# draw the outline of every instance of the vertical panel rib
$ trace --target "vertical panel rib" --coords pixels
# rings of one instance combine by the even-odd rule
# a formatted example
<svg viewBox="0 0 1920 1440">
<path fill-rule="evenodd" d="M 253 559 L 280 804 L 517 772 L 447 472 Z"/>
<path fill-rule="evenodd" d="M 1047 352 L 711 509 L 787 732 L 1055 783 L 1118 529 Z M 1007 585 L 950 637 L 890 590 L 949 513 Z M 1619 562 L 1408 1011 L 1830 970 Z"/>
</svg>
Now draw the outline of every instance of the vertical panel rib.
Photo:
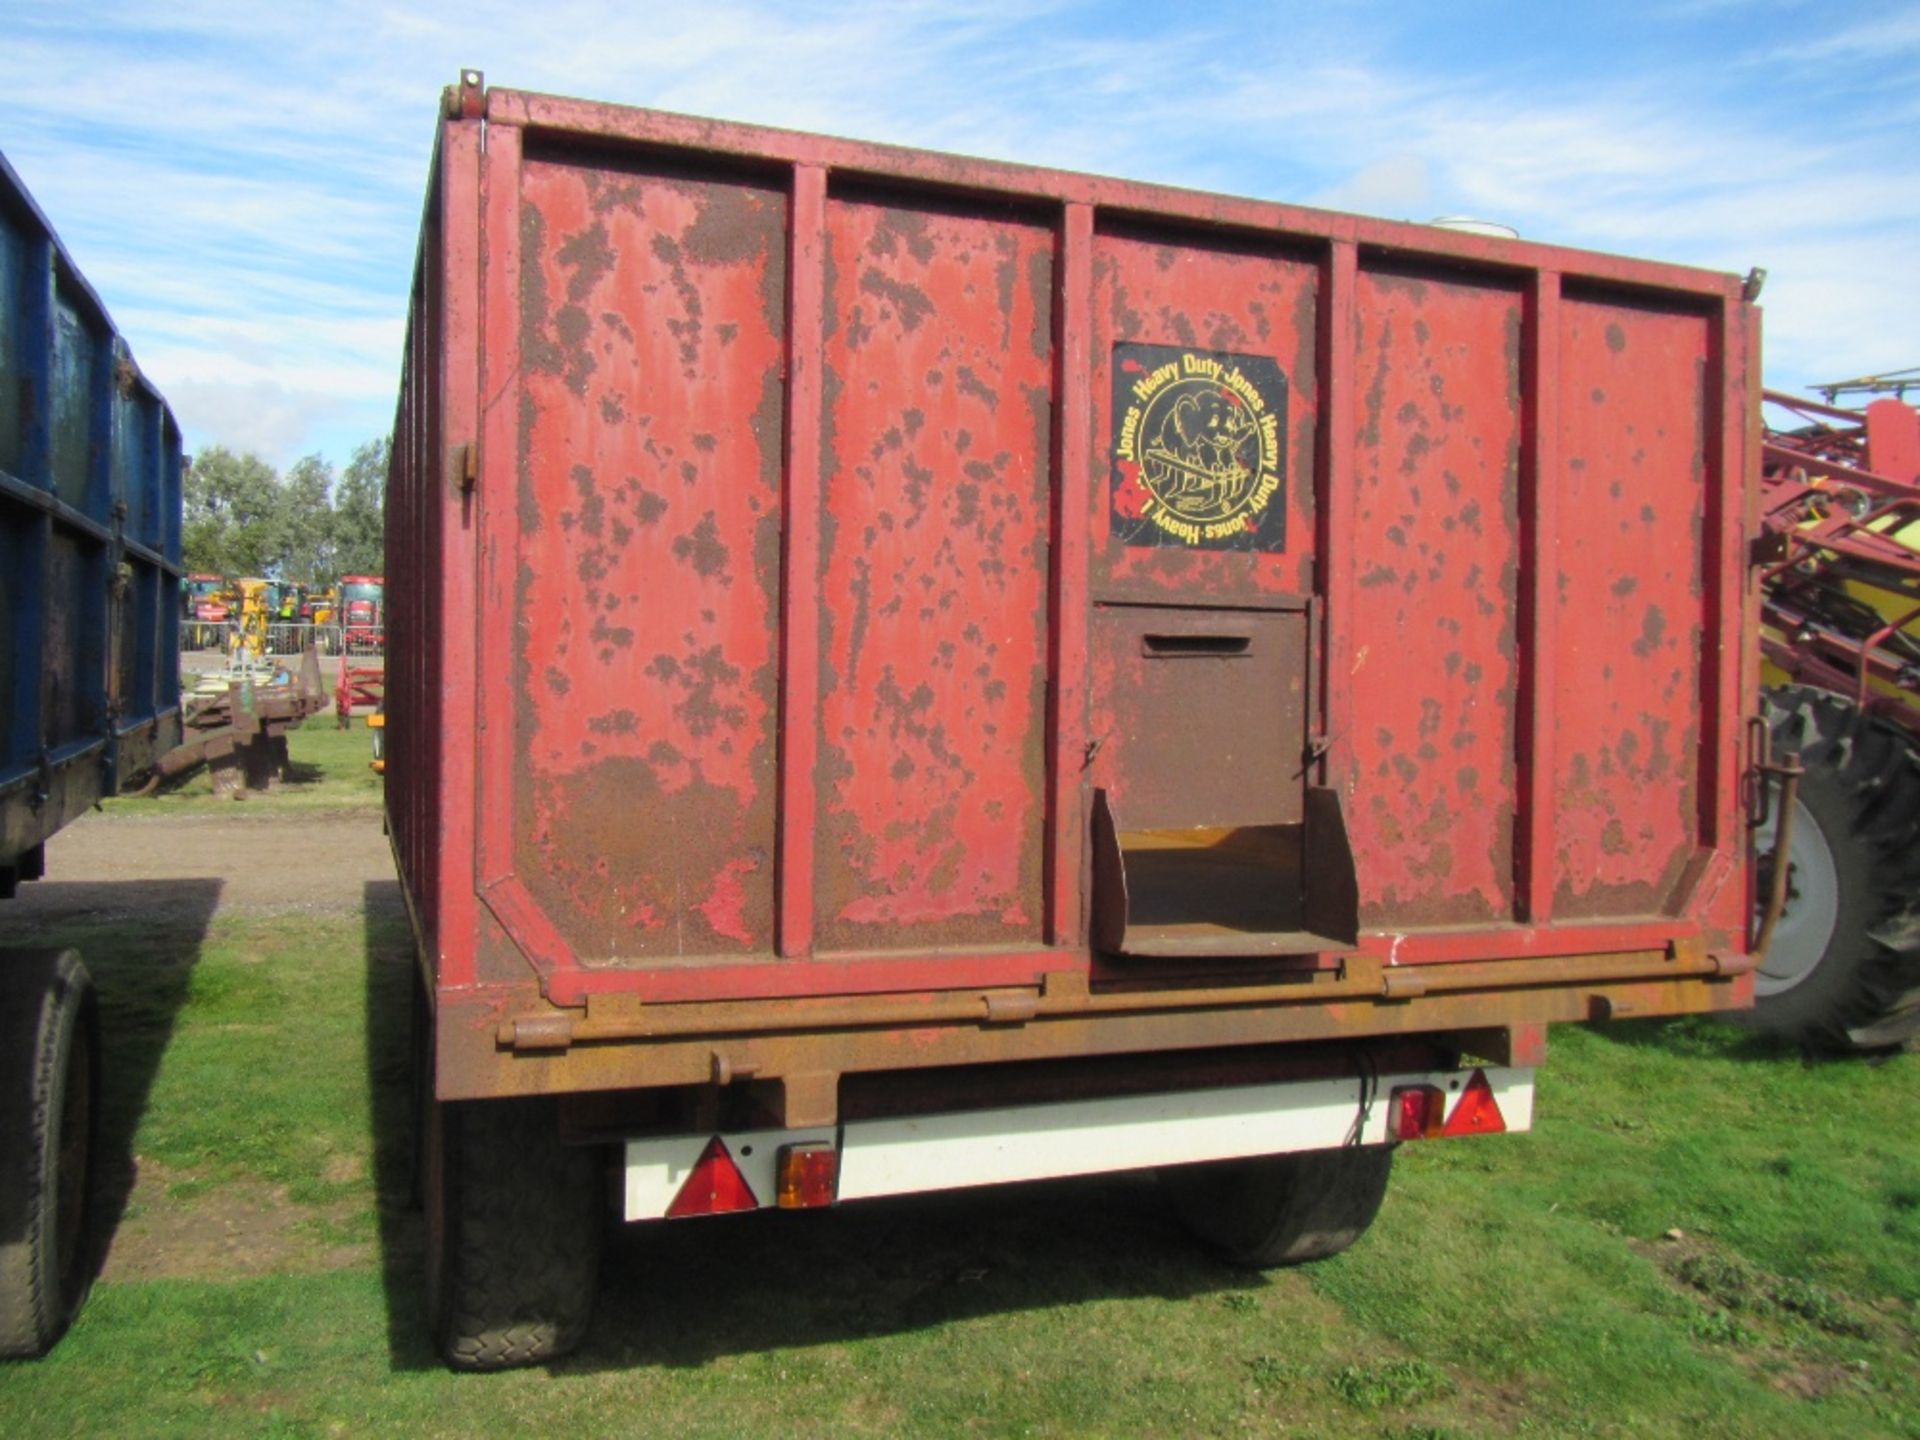
<svg viewBox="0 0 1920 1440">
<path fill-rule="evenodd" d="M 1052 521 L 1054 537 L 1050 600 L 1051 672 L 1049 727 L 1050 776 L 1047 860 L 1047 942 L 1056 945 L 1078 943 L 1082 933 L 1083 747 L 1087 730 L 1088 485 L 1098 483 L 1091 461 L 1091 343 L 1093 208 L 1072 203 L 1064 208 L 1057 275 L 1056 410 Z"/>
<path fill-rule="evenodd" d="M 480 742 L 463 754 L 457 744 L 444 754 L 438 816 L 428 816 L 428 844 L 439 848 L 437 883 L 444 985 L 470 983 L 476 940 L 476 825 L 509 823 L 511 809 L 504 795 L 480 800 L 478 775 L 502 776 L 512 730 L 498 702 L 510 696 L 510 675 L 493 671 L 481 691 L 476 667 L 479 630 L 507 613 L 499 552 L 489 555 L 488 596 L 477 594 L 476 505 L 461 485 L 466 445 L 479 445 L 478 502 L 494 514 L 514 512 L 515 388 L 508 381 L 519 368 L 518 316 L 520 130 L 507 126 L 492 126 L 482 158 L 479 122 L 450 123 L 444 154 L 443 273 L 441 291 L 438 453 L 428 453 L 418 519 L 437 543 L 438 681 L 421 700 L 450 736 L 480 725 Z M 511 649 L 497 634 L 479 651 L 503 668 Z M 492 404 L 480 403 L 484 383 Z"/>
<path fill-rule="evenodd" d="M 1519 769 L 1522 776 L 1517 898 L 1522 921 L 1542 925 L 1551 919 L 1554 878 L 1554 615 L 1558 572 L 1556 487 L 1560 468 L 1559 413 L 1560 273 L 1542 270 L 1532 277 L 1525 316 L 1525 435 L 1522 471 L 1523 649 L 1521 719 L 1518 731 Z"/>
<path fill-rule="evenodd" d="M 1730 398 L 1747 394 L 1745 309 L 1734 301 L 1723 301 L 1710 325 L 1707 382 L 1707 509 L 1702 566 L 1708 596 L 1702 679 L 1703 711 L 1700 795 L 1701 844 L 1710 848 L 1730 845 L 1737 833 L 1736 790 L 1740 720 L 1747 698 L 1741 683 L 1741 537 L 1744 532 L 1746 412 Z"/>
<path fill-rule="evenodd" d="M 1326 267 L 1321 310 L 1320 361 L 1324 378 L 1323 421 L 1320 432 L 1319 557 L 1319 591 L 1325 598 L 1322 665 L 1321 734 L 1326 746 L 1320 780 L 1352 773 L 1353 704 L 1349 678 L 1353 671 L 1352 599 L 1354 583 L 1354 536 L 1357 523 L 1357 498 L 1354 473 L 1354 406 L 1357 246 L 1349 241 L 1333 242 Z"/>
<path fill-rule="evenodd" d="M 42 512 L 22 518 L 13 561 L 25 579 L 19 590 L 7 643 L 13 647 L 12 693 L 7 700 L 12 723 L 7 768 L 35 763 L 47 744 L 41 700 L 45 669 L 48 592 L 46 565 L 53 529 L 51 513 Z M 52 491 L 51 405 L 46 403 L 53 377 L 54 320 L 53 305 L 53 243 L 49 237 L 25 232 L 23 236 L 18 368 L 24 382 L 23 396 L 32 395 L 39 403 L 22 404 L 18 476 L 30 485 Z"/>
<path fill-rule="evenodd" d="M 825 256 L 826 171 L 820 166 L 796 166 L 790 211 L 787 422 L 781 586 L 782 650 L 778 936 L 779 953 L 787 958 L 806 955 L 812 948 L 814 921 L 815 770 L 818 750 L 820 502 L 822 374 L 822 318 Z"/>
</svg>

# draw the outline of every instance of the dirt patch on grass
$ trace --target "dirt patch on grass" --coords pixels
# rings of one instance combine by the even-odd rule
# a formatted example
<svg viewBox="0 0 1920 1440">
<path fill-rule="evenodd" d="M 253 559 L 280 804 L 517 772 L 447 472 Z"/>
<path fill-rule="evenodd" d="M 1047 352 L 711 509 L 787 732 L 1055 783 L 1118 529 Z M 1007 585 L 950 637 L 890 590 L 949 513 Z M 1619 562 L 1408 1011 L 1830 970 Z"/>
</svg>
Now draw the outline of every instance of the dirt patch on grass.
<svg viewBox="0 0 1920 1440">
<path fill-rule="evenodd" d="M 1801 1399 L 1820 1400 L 1845 1388 L 1858 1386 L 1866 1370 L 1865 1361 L 1850 1365 L 1835 1362 L 1801 1364 L 1771 1377 L 1777 1389 Z"/>
<path fill-rule="evenodd" d="M 1871 1367 L 1864 1361 L 1844 1361 L 1810 1352 L 1819 1341 L 1890 1341 L 1908 1351 L 1915 1340 L 1883 1310 L 1802 1281 L 1777 1275 L 1697 1236 L 1674 1233 L 1657 1240 L 1628 1240 L 1629 1248 L 1658 1266 L 1672 1287 L 1700 1307 L 1688 1326 L 1694 1341 L 1726 1353 L 1749 1374 L 1785 1394 L 1814 1401 L 1867 1383 Z"/>
<path fill-rule="evenodd" d="M 204 924 L 203 901 L 179 881 L 214 881 L 220 885 L 216 914 L 348 914 L 360 911 L 368 883 L 394 879 L 393 861 L 379 811 L 277 812 L 234 806 L 232 814 L 154 815 L 88 814 L 47 843 L 47 879 L 23 885 L 5 913 L 10 925 L 36 926 L 58 920 L 135 920 L 154 926 L 183 918 Z M 168 912 L 169 884 L 194 913 L 181 917 Z"/>
<path fill-rule="evenodd" d="M 365 1200 L 354 1196 L 323 1207 L 293 1202 L 284 1187 L 245 1179 L 202 1185 L 192 1173 L 177 1171 L 150 1159 L 139 1162 L 130 1206 L 112 1238 L 102 1273 L 109 1282 L 166 1279 L 222 1280 L 251 1275 L 311 1273 L 370 1266 L 378 1260 L 373 1239 L 348 1243 L 323 1238 L 324 1229 L 343 1226 L 365 1209 Z"/>
<path fill-rule="evenodd" d="M 1773 1274 L 1731 1252 L 1695 1237 L 1674 1233 L 1656 1242 L 1630 1241 L 1630 1247 L 1656 1263 L 1679 1287 L 1709 1305 L 1750 1321 L 1805 1325 L 1834 1336 L 1863 1339 L 1881 1328 L 1876 1314 L 1844 1297 L 1804 1281 Z"/>
</svg>

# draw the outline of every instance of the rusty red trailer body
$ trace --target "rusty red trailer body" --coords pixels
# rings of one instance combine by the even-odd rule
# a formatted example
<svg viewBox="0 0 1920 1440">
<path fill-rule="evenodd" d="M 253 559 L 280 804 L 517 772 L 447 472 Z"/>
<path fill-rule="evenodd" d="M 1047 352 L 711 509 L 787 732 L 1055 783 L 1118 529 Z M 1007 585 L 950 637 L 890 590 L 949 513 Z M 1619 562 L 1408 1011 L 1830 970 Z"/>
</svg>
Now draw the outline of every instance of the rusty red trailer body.
<svg viewBox="0 0 1920 1440">
<path fill-rule="evenodd" d="M 624 1216 L 639 1221 L 1126 1168 L 1163 1167 L 1184 1220 L 1229 1259 L 1267 1266 L 1331 1254 L 1366 1229 L 1397 1142 L 1525 1127 L 1548 1022 L 1737 1008 L 1751 1003 L 1749 806 L 1764 771 L 1750 547 L 1757 462 L 1757 315 L 1734 278 L 1499 239 L 486 88 L 472 71 L 447 98 L 425 213 L 388 498 L 387 814 L 422 958 L 423 1166 L 433 1327 L 451 1364 L 481 1369 L 553 1357 L 577 1339 L 590 1301 L 599 1196 L 619 1142 Z"/>
<path fill-rule="evenodd" d="M 1543 1020 L 1743 1005 L 1750 900 L 1741 794 L 1758 660 L 1746 548 L 1755 461 L 1757 315 L 1735 277 L 1407 225 L 466 85 L 449 96 L 424 223 L 390 493 L 389 820 L 437 1003 L 443 1098 L 691 1083 L 737 1072 L 786 1083 L 788 1115 L 834 1111 L 834 1076 L 901 1066 L 1522 1026 Z"/>
</svg>

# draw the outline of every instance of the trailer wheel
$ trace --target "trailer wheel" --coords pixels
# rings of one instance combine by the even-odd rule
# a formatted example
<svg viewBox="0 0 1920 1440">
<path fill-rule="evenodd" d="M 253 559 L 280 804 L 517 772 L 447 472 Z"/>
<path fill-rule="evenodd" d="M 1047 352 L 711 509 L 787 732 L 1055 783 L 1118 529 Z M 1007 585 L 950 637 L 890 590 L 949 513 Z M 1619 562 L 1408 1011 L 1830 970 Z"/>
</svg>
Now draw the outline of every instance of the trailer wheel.
<svg viewBox="0 0 1920 1440">
<path fill-rule="evenodd" d="M 553 1102 L 539 1097 L 467 1102 L 429 1101 L 424 1107 L 428 1310 L 434 1341 L 446 1363 L 457 1370 L 492 1371 L 549 1361 L 568 1353 L 584 1335 L 592 1308 L 599 1264 L 603 1215 L 599 1170 L 593 1150 L 561 1144 Z"/>
<path fill-rule="evenodd" d="M 66 1331 L 86 1298 L 95 1271 L 93 1160 L 97 1136 L 98 1045 L 93 986 L 79 955 L 70 950 L 0 955 L 0 1356 L 38 1356 L 50 1349 Z"/>
<path fill-rule="evenodd" d="M 1263 1269 L 1327 1258 L 1348 1248 L 1366 1232 L 1377 1214 L 1388 1184 L 1393 1154 L 1392 1146 L 1368 1146 L 1269 1156 L 1163 1169 L 1159 1174 L 1183 1223 L 1212 1251 L 1232 1265 Z"/>
<path fill-rule="evenodd" d="M 1792 686 L 1769 692 L 1766 702 L 1775 751 L 1797 755 L 1806 769 L 1798 787 L 1786 906 L 1756 976 L 1756 1007 L 1739 1018 L 1759 1030 L 1824 1051 L 1897 1047 L 1920 1031 L 1920 758 L 1900 732 L 1861 714 L 1847 699 L 1812 687 Z M 1761 896 L 1767 891 L 1777 816 L 1755 836 Z"/>
</svg>

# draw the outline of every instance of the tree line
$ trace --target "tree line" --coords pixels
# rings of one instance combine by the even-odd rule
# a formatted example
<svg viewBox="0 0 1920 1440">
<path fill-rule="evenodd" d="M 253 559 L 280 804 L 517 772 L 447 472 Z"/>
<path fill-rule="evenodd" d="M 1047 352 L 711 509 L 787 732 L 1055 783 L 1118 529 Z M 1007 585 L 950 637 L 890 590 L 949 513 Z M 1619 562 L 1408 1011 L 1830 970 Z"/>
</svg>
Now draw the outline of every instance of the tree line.
<svg viewBox="0 0 1920 1440">
<path fill-rule="evenodd" d="M 324 582 L 345 574 L 384 574 L 384 497 L 390 446 L 384 436 L 358 446 L 341 471 L 317 453 L 298 460 L 282 476 L 256 454 L 236 454 L 222 445 L 207 446 L 193 456 L 184 479 L 183 560 L 187 572 Z"/>
</svg>

